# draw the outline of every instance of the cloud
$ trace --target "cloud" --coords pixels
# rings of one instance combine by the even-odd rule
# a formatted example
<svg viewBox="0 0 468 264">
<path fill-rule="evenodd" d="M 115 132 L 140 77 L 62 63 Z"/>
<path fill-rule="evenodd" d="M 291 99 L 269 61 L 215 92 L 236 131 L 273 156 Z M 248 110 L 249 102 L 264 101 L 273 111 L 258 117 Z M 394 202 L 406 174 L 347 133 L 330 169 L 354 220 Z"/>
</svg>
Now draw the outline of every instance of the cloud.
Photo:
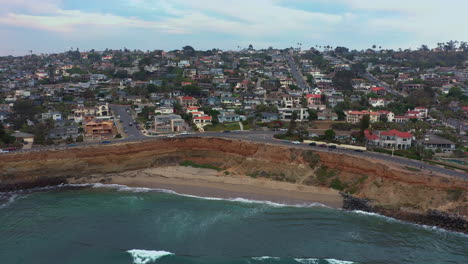
<svg viewBox="0 0 468 264">
<path fill-rule="evenodd" d="M 70 1 L 54 0 L 41 0 L 40 4 L 31 0 L 0 0 L 0 28 L 14 29 L 20 32 L 36 31 L 42 34 L 54 36 L 68 43 L 78 40 L 87 43 L 135 43 L 135 48 L 146 43 L 155 43 L 178 47 L 182 41 L 186 44 L 199 43 L 207 48 L 219 47 L 224 43 L 232 48 L 239 44 L 250 43 L 267 46 L 276 45 L 283 47 L 300 42 L 305 45 L 344 45 L 353 48 L 364 48 L 376 43 L 388 48 L 408 47 L 408 45 L 431 44 L 451 39 L 468 40 L 468 31 L 462 30 L 467 16 L 463 13 L 468 9 L 468 1 L 444 0 L 296 0 L 118 0 L 110 1 L 80 0 L 79 4 L 70 5 Z M 97 42 L 96 35 L 101 39 Z"/>
</svg>

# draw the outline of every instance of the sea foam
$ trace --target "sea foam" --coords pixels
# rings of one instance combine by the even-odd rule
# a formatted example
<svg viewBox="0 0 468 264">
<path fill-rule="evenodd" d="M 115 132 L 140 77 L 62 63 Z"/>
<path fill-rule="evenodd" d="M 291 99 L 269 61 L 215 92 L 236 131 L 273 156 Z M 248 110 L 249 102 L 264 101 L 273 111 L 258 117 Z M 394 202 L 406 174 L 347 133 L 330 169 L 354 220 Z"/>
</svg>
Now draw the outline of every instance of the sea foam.
<svg viewBox="0 0 468 264">
<path fill-rule="evenodd" d="M 295 258 L 294 260 L 299 263 L 304 264 L 318 264 L 320 263 L 320 259 L 312 258 L 305 259 Z M 355 264 L 355 262 L 349 261 L 345 261 L 333 259 L 323 259 L 329 264 Z"/>
<path fill-rule="evenodd" d="M 293 204 L 285 204 L 279 203 L 263 200 L 256 200 L 241 198 L 227 198 L 209 197 L 199 196 L 187 194 L 182 194 L 171 190 L 155 188 L 150 188 L 130 187 L 125 185 L 115 184 L 105 184 L 98 183 L 87 185 L 93 188 L 105 188 L 114 189 L 118 191 L 135 192 L 145 192 L 154 191 L 172 194 L 191 198 L 207 200 L 216 201 L 227 201 L 244 203 L 255 204 L 263 204 L 274 207 L 296 207 L 300 208 L 323 207 L 328 208 L 327 206 L 320 203 L 315 203 Z"/>
<path fill-rule="evenodd" d="M 165 251 L 154 251 L 144 250 L 135 249 L 127 251 L 133 257 L 134 263 L 135 264 L 140 264 L 155 263 L 156 260 L 161 258 L 165 256 L 174 255 L 173 253 Z"/>
<path fill-rule="evenodd" d="M 282 258 L 276 257 L 267 256 L 264 256 L 260 257 L 252 257 L 253 260 L 261 261 L 264 260 L 271 260 L 271 259 L 275 260 L 279 260 Z"/>
<path fill-rule="evenodd" d="M 1 194 L 0 192 L 0 200 L 4 200 L 7 201 L 1 204 L 0 205 L 0 209 L 6 208 L 7 207 L 13 203 L 19 195 L 17 194 Z"/>
</svg>

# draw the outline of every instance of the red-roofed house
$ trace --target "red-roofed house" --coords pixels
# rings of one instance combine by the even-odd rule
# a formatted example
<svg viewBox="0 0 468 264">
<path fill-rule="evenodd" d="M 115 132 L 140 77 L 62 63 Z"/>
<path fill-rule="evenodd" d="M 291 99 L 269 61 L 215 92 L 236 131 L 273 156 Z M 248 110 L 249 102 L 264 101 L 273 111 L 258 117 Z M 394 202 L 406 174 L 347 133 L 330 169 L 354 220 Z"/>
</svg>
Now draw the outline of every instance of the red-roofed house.
<svg viewBox="0 0 468 264">
<path fill-rule="evenodd" d="M 421 114 L 418 116 L 425 118 L 428 116 L 428 108 L 424 107 L 417 107 L 413 110 L 416 111 L 417 111 Z"/>
<path fill-rule="evenodd" d="M 309 94 L 305 96 L 307 97 L 306 98 L 308 103 L 309 108 L 314 108 L 314 106 L 322 105 L 321 104 L 321 100 L 322 96 L 319 94 Z"/>
<path fill-rule="evenodd" d="M 204 126 L 206 125 L 210 125 L 212 121 L 212 120 L 211 116 L 208 116 L 204 115 L 204 116 L 195 117 L 193 118 L 193 122 L 198 125 Z"/>
<path fill-rule="evenodd" d="M 197 99 L 193 97 L 189 96 L 181 96 L 177 98 L 177 99 L 181 105 L 185 108 L 197 106 L 198 104 Z"/>
<path fill-rule="evenodd" d="M 383 131 L 377 131 L 371 132 L 366 130 L 365 135 L 369 145 L 372 145 L 384 148 L 403 149 L 408 149 L 411 147 L 413 135 L 408 132 L 401 132 L 397 130 Z"/>
<path fill-rule="evenodd" d="M 387 92 L 385 88 L 383 87 L 372 87 L 370 90 L 370 91 L 375 93 L 379 95 L 386 95 L 386 91 Z"/>
</svg>

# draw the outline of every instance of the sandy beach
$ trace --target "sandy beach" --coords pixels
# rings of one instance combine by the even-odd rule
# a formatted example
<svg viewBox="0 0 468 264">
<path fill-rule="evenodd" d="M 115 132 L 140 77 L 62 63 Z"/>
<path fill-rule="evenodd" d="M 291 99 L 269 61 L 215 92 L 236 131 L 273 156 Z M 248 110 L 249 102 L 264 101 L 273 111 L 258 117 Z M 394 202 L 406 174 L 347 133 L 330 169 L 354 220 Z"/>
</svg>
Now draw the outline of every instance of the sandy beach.
<svg viewBox="0 0 468 264">
<path fill-rule="evenodd" d="M 341 208 L 343 199 L 337 191 L 325 188 L 315 187 L 275 181 L 259 178 L 252 178 L 247 176 L 237 175 L 225 175 L 215 170 L 178 166 L 172 166 L 170 167 L 162 167 L 152 168 L 115 174 L 109 174 L 105 176 L 92 176 L 75 180 L 71 180 L 70 183 L 96 183 L 104 181 L 109 184 L 116 184 L 125 185 L 131 187 L 140 187 L 171 190 L 181 194 L 193 195 L 203 197 L 210 197 L 231 199 L 236 198 L 243 198 L 252 200 L 269 201 L 277 203 L 292 205 L 304 205 L 318 203 L 335 208 Z"/>
</svg>

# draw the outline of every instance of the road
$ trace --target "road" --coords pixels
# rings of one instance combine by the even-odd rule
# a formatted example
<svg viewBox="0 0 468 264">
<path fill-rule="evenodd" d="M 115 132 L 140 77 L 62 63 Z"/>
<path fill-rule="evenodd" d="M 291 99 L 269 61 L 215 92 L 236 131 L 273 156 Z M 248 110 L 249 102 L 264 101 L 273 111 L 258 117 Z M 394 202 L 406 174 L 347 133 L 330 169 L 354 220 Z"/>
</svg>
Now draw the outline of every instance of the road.
<svg viewBox="0 0 468 264">
<path fill-rule="evenodd" d="M 294 60 L 291 55 L 287 54 L 289 55 L 285 55 L 285 60 L 288 62 L 290 70 L 291 70 L 291 74 L 295 80 L 299 88 L 304 91 L 305 90 L 310 90 L 310 87 L 298 68 Z"/>
<path fill-rule="evenodd" d="M 128 139 L 139 139 L 144 138 L 144 136 L 139 129 L 138 130 L 135 124 L 134 118 L 132 117 L 130 112 L 126 112 L 128 108 L 130 111 L 131 106 L 121 105 L 110 105 L 110 109 L 114 112 L 114 115 L 118 117 L 120 116 L 121 123 L 124 129 Z"/>
<path fill-rule="evenodd" d="M 366 72 L 362 74 L 364 78 L 373 84 L 377 86 L 384 87 L 388 93 L 392 94 L 393 95 L 397 95 L 404 96 L 403 94 L 393 89 L 390 85 L 385 82 L 380 80 L 374 76 L 366 70 Z M 350 65 L 354 64 L 354 62 L 343 57 L 344 56 L 337 55 L 337 59 L 338 58 L 343 62 L 345 62 L 349 64 Z"/>
</svg>

